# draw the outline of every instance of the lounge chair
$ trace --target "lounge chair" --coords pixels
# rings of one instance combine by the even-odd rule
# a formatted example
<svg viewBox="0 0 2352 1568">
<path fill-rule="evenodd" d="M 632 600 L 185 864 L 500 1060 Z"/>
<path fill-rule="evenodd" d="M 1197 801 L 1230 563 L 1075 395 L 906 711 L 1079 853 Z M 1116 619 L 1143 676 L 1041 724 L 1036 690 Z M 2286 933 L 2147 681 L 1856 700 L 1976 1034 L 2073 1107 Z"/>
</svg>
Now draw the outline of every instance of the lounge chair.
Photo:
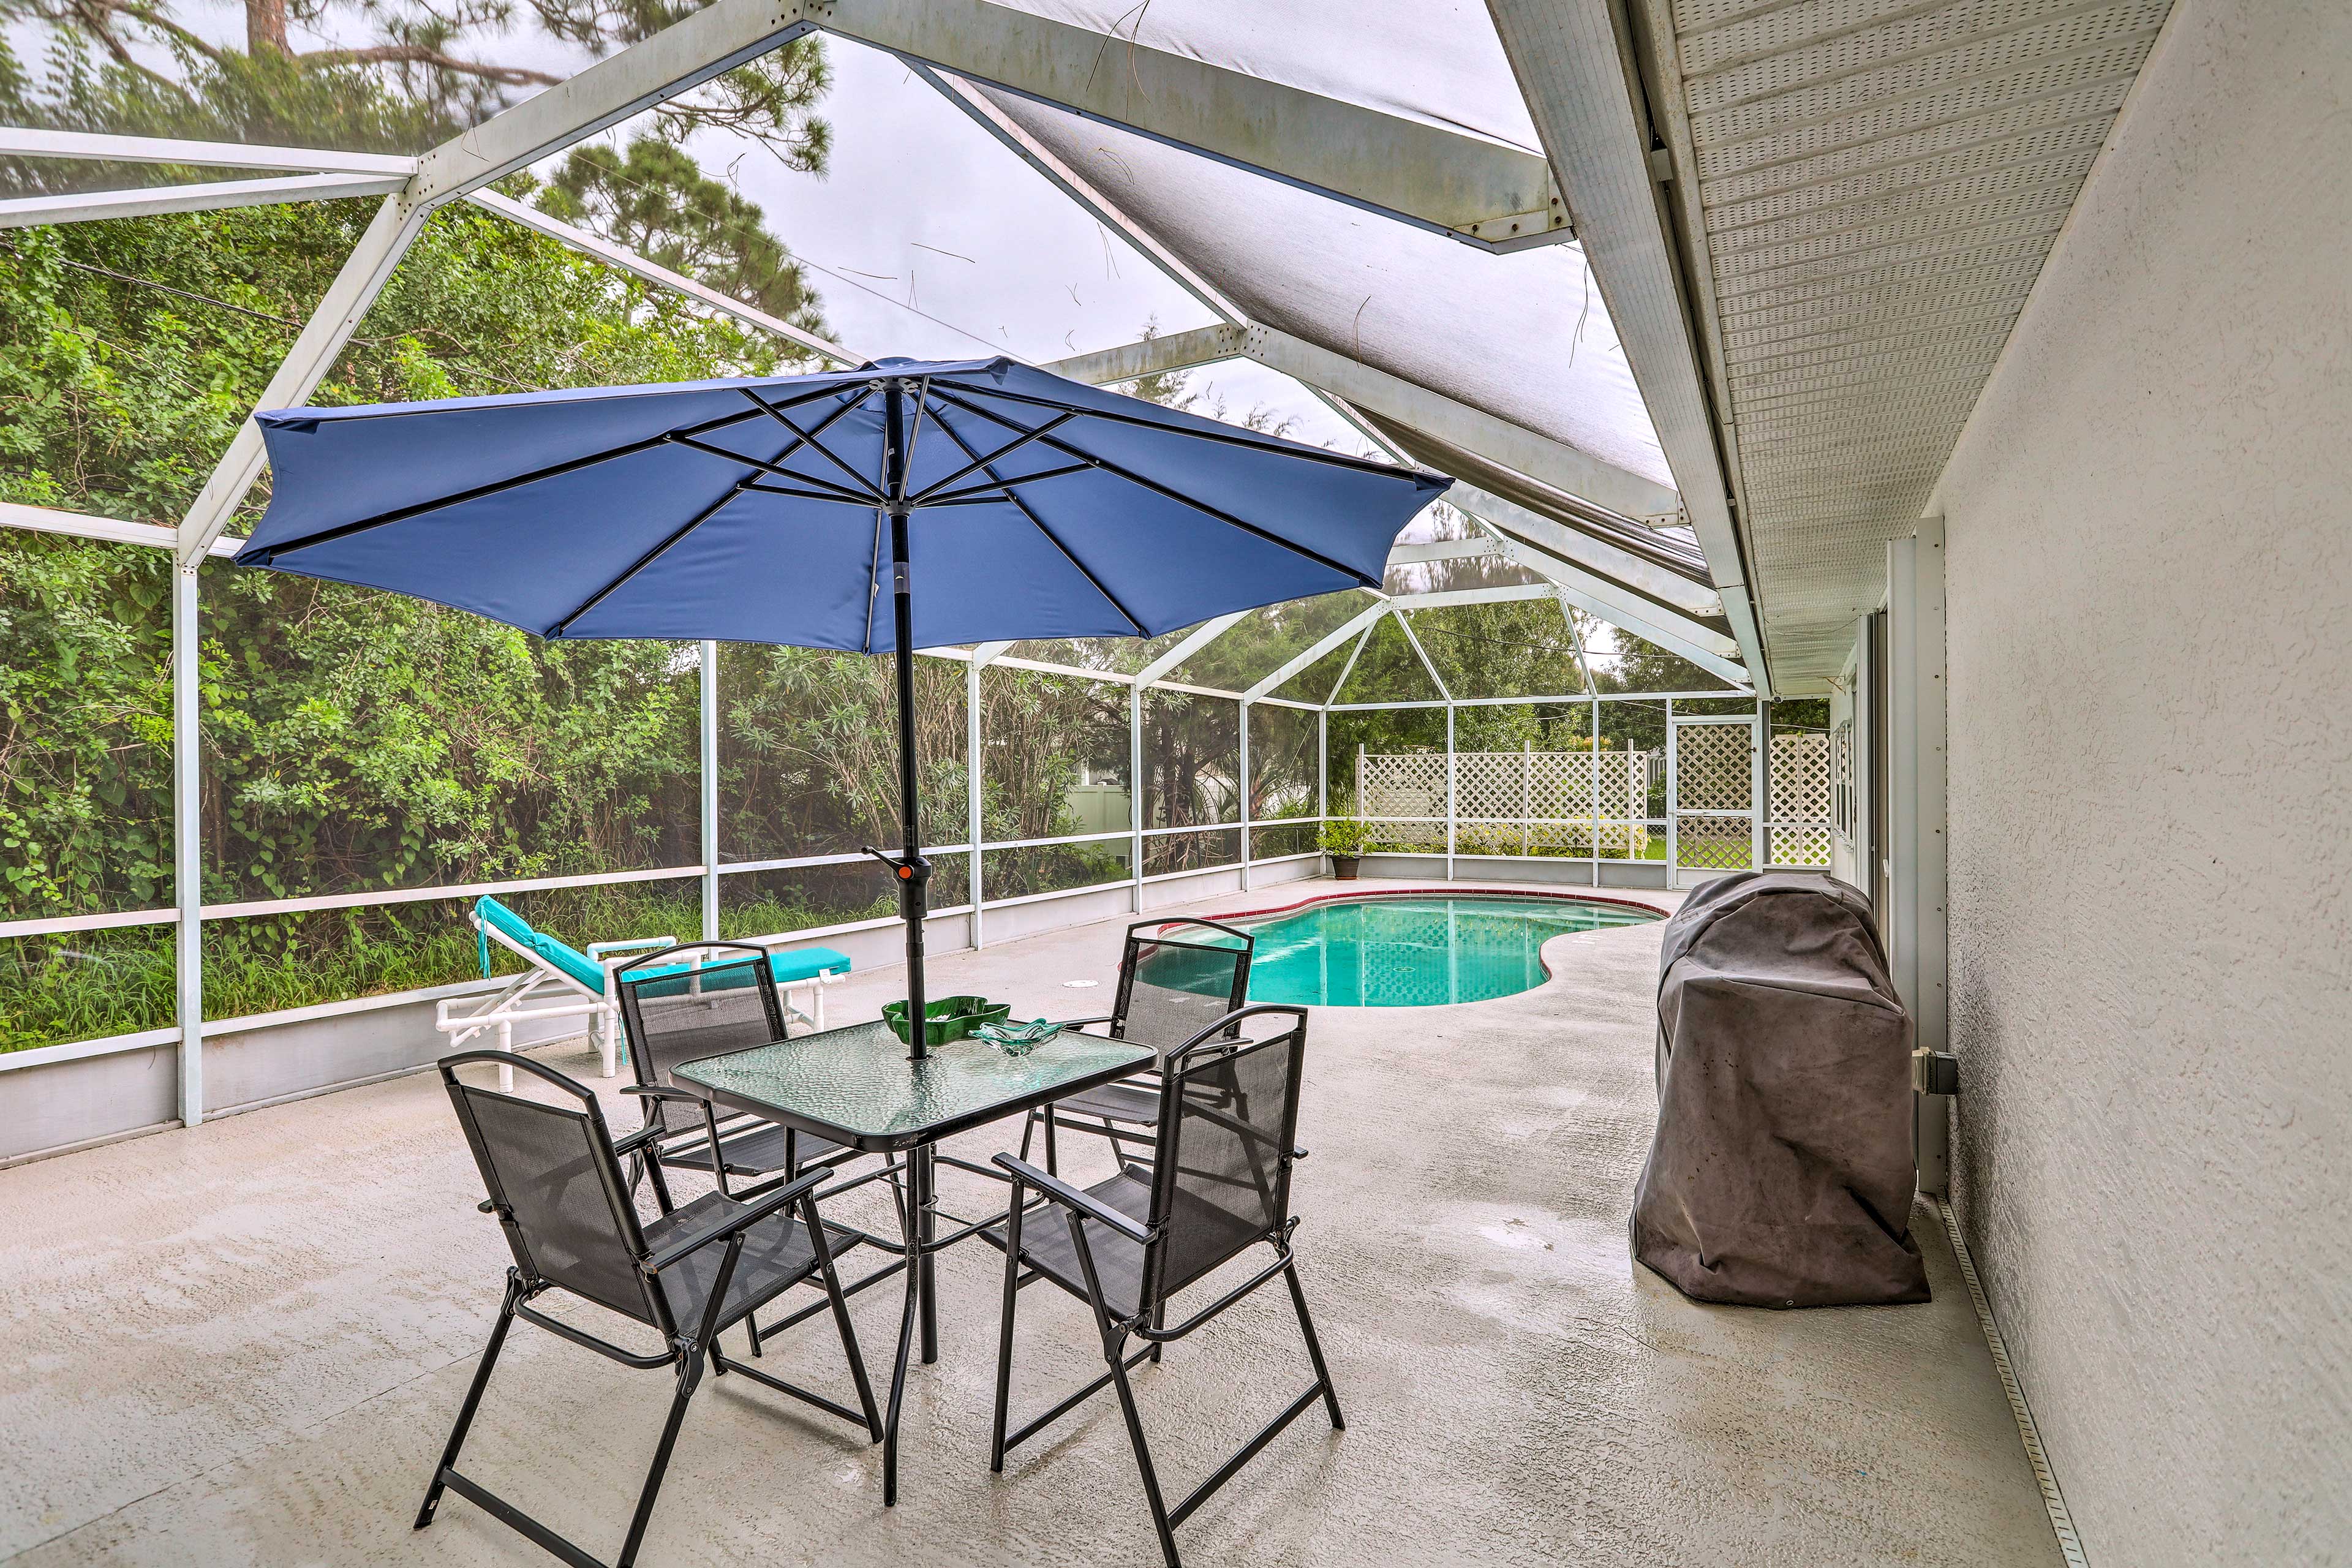
<svg viewBox="0 0 2352 1568">
<path fill-rule="evenodd" d="M 456 1047 L 493 1029 L 500 1050 L 511 1050 L 514 1025 L 560 1017 L 593 1018 L 604 1078 L 617 1074 L 620 1048 L 618 998 L 613 970 L 632 962 L 628 955 L 675 944 L 675 938 L 663 936 L 591 943 L 585 952 L 530 926 L 521 916 L 492 896 L 479 897 L 467 918 L 476 930 L 483 975 L 490 977 L 492 942 L 520 956 L 526 967 L 492 995 L 446 998 L 437 1005 L 436 1027 Z M 771 973 L 785 1013 L 815 1029 L 824 1027 L 824 989 L 849 973 L 851 959 L 835 949 L 812 947 L 771 953 Z M 794 991 L 807 1002 L 806 1011 L 792 1003 Z M 510 1087 L 510 1076 L 501 1075 L 501 1088 Z"/>
</svg>

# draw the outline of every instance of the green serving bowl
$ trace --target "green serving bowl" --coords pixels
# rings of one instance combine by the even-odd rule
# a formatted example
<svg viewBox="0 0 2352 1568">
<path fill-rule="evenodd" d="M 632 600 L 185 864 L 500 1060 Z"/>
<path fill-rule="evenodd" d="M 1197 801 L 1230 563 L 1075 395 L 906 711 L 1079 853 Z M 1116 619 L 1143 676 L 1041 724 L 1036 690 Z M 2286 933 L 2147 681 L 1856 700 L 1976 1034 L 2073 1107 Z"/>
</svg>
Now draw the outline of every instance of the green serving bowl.
<svg viewBox="0 0 2352 1568">
<path fill-rule="evenodd" d="M 924 1043 L 928 1047 L 967 1038 L 974 1027 L 983 1024 L 1002 1024 L 1010 1013 L 1010 1004 L 993 1004 L 978 995 L 953 995 L 927 1003 L 924 1011 Z M 901 1041 L 910 1040 L 910 1029 L 904 1000 L 884 1005 L 883 1017 Z"/>
</svg>

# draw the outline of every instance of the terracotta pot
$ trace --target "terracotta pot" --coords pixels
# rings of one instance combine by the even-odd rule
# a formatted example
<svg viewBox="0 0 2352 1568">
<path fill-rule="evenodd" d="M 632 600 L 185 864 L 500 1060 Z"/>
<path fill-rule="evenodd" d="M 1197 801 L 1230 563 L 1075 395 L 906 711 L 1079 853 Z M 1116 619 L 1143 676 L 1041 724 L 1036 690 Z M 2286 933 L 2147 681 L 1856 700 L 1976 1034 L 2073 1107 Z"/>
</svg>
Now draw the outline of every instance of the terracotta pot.
<svg viewBox="0 0 2352 1568">
<path fill-rule="evenodd" d="M 1335 879 L 1352 880 L 1357 879 L 1360 858 L 1356 856 L 1347 856 L 1333 854 L 1330 858 L 1333 865 Z"/>
</svg>

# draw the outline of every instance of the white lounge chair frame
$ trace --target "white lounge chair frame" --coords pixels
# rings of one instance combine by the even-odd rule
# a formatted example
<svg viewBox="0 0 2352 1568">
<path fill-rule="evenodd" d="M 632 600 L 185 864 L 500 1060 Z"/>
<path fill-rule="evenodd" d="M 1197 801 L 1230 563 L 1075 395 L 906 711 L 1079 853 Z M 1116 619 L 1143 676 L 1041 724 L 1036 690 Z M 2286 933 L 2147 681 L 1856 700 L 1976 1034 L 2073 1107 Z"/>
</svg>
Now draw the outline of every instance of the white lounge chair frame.
<svg viewBox="0 0 2352 1568">
<path fill-rule="evenodd" d="M 498 1049 L 511 1055 L 515 1025 L 557 1018 L 592 1018 L 598 1047 L 602 1076 L 610 1079 L 618 1072 L 620 1019 L 614 973 L 646 952 L 676 945 L 677 938 L 662 936 L 590 943 L 584 952 L 602 969 L 603 994 L 593 993 L 542 955 L 522 946 L 469 909 L 466 919 L 478 932 L 519 957 L 526 967 L 491 994 L 445 997 L 436 1004 L 436 1029 L 448 1037 L 452 1051 L 486 1031 L 496 1030 Z M 825 968 L 814 975 L 779 985 L 787 1025 L 796 1018 L 814 1031 L 824 1028 L 824 989 L 846 977 L 843 973 Z M 500 1068 L 500 1091 L 512 1090 L 511 1068 Z M 793 992 L 805 993 L 806 1010 L 793 1003 Z"/>
</svg>

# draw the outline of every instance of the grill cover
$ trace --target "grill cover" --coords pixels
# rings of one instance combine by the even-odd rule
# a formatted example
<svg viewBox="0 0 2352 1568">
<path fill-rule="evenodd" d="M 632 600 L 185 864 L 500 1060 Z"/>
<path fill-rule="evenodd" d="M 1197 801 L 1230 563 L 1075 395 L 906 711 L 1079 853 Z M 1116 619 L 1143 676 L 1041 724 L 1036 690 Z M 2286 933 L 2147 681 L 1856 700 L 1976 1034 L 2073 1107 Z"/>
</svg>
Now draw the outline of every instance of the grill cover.
<svg viewBox="0 0 2352 1568">
<path fill-rule="evenodd" d="M 1664 926 L 1658 1000 L 1660 1114 L 1652 1149 L 1637 1187 L 1631 1227 L 1634 1256 L 1696 1300 L 1777 1307 L 1926 1301 L 1930 1298 L 1920 1251 L 1908 1232 L 1915 1179 L 1910 1071 L 1913 1024 L 1895 994 L 1864 894 L 1822 873 L 1748 872 L 1715 879 L 1693 893 Z"/>
</svg>

